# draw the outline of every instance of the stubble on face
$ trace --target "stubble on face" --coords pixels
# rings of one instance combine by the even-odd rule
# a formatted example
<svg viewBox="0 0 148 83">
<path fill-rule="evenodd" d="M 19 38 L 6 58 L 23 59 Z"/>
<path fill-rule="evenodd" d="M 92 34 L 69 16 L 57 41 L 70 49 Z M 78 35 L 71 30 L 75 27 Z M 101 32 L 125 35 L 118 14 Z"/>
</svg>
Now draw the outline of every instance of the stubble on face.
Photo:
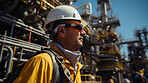
<svg viewBox="0 0 148 83">
<path fill-rule="evenodd" d="M 66 43 L 67 41 L 67 45 L 68 43 L 70 47 L 76 50 L 77 49 L 81 48 L 83 45 L 83 37 L 79 34 L 81 33 L 70 28 L 67 30 L 66 42 L 65 40 Z"/>
</svg>

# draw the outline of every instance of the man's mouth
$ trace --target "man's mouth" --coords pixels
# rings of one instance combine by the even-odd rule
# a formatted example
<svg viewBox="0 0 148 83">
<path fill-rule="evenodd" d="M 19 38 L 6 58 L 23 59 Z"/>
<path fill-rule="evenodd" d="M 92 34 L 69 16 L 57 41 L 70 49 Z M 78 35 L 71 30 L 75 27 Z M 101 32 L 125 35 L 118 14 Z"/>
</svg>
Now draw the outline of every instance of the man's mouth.
<svg viewBox="0 0 148 83">
<path fill-rule="evenodd" d="M 83 41 L 83 37 L 80 37 L 79 40 Z"/>
</svg>

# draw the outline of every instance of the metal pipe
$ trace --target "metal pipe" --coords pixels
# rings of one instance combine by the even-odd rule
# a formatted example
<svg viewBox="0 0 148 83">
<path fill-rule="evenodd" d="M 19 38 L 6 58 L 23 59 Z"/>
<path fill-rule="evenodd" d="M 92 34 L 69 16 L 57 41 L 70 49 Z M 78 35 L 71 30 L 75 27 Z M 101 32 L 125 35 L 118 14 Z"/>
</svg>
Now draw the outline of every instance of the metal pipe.
<svg viewBox="0 0 148 83">
<path fill-rule="evenodd" d="M 2 36 L 0 36 L 0 42 L 3 43 L 10 45 L 12 45 L 25 48 L 37 51 L 41 50 L 41 48 L 45 48 L 45 46 L 40 46 L 42 45 L 35 44 L 21 40 L 9 37 L 6 37 L 4 41 L 4 37 Z"/>
<path fill-rule="evenodd" d="M 42 49 L 40 48 L 44 46 L 37 47 L 35 48 L 36 47 L 32 47 L 28 44 L 29 45 L 25 45 L 14 43 L 9 41 L 5 41 L 1 40 L 0 41 L 1 42 L 11 45 L 22 47 L 27 48 L 33 50 L 40 51 Z"/>
<path fill-rule="evenodd" d="M 84 11 L 83 9 L 81 13 L 83 15 L 85 15 L 85 19 L 88 24 L 91 24 L 91 17 L 92 11 L 92 7 L 91 3 L 87 2 L 86 3 L 76 8 L 77 9 L 82 8 L 80 7 L 84 7 Z"/>
<path fill-rule="evenodd" d="M 13 57 L 12 60 L 14 61 L 23 62 L 27 62 L 29 60 L 27 59 L 22 59 Z"/>
<path fill-rule="evenodd" d="M 10 37 L 12 37 L 15 24 L 15 20 L 12 25 L 11 32 L 10 33 Z"/>
<path fill-rule="evenodd" d="M 13 20 L 7 17 L 3 16 L 1 16 L 1 20 L 8 23 L 10 22 L 11 23 L 15 23 L 15 27 L 16 26 L 20 28 L 24 29 L 28 31 L 30 31 L 30 26 L 27 25 L 20 22 L 16 20 Z M 37 30 L 38 29 L 32 28 L 32 32 L 38 35 L 43 36 L 46 38 L 50 38 L 49 37 L 45 35 L 45 32 Z M 7 20 L 7 21 L 6 22 L 6 20 Z"/>
<path fill-rule="evenodd" d="M 48 1 L 42 0 L 40 1 L 43 2 L 47 5 L 52 8 L 54 8 L 54 6 L 47 2 Z"/>
<path fill-rule="evenodd" d="M 32 45 L 36 47 L 41 46 L 43 45 L 36 44 L 22 40 L 14 38 L 8 36 L 0 35 L 0 39 L 2 39 L 4 41 L 14 42 L 15 43 L 25 45 Z"/>
<path fill-rule="evenodd" d="M 102 21 L 103 23 L 108 22 L 107 11 L 106 2 L 104 0 L 100 2 L 102 3 L 100 4 L 101 6 L 101 11 Z"/>
<path fill-rule="evenodd" d="M 0 56 L 0 63 L 2 59 L 3 50 L 4 46 L 3 43 L 2 44 L 1 47 L 1 49 L 0 53 L 1 51 Z M 7 31 L 5 31 L 4 37 L 2 42 L 3 42 L 5 41 L 7 33 Z"/>
<path fill-rule="evenodd" d="M 12 64 L 13 52 L 12 48 L 8 46 L 5 46 L 5 48 L 7 48 L 9 52 L 9 56 L 8 67 L 6 73 L 5 77 L 6 76 L 10 73 L 11 66 Z"/>
<path fill-rule="evenodd" d="M 15 45 L 13 52 L 13 58 L 16 52 L 16 47 Z M 13 66 L 13 61 L 12 59 L 12 63 L 10 72 L 12 72 Z"/>
<path fill-rule="evenodd" d="M 4 45 L 1 45 L 0 57 L 0 61 L 1 63 L 3 51 Z"/>
<path fill-rule="evenodd" d="M 92 7 L 91 3 L 87 2 L 86 3 L 78 7 L 75 8 L 78 9 L 82 7 L 87 6 L 89 7 L 89 14 L 92 14 Z"/>
</svg>

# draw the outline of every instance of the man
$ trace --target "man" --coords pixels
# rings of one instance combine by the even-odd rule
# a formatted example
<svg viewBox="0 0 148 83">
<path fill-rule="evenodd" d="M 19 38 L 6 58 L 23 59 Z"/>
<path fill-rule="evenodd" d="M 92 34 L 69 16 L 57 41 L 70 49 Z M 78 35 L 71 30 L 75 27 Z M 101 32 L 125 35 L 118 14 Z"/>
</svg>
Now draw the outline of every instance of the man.
<svg viewBox="0 0 148 83">
<path fill-rule="evenodd" d="M 78 50 L 83 44 L 83 36 L 86 34 L 81 23 L 81 18 L 77 10 L 70 6 L 64 5 L 63 5 L 55 7 L 53 10 L 51 10 L 47 16 L 45 23 L 44 29 L 46 28 L 51 34 L 50 33 L 50 38 L 54 40 L 53 41 L 50 46 L 50 51 L 52 51 L 56 58 L 57 54 L 59 55 L 57 56 L 62 56 L 64 60 L 63 62 L 58 59 L 56 59 L 57 65 L 58 63 L 58 68 L 54 69 L 54 60 L 51 55 L 50 55 L 47 53 L 41 53 L 36 56 L 32 58 L 26 63 L 19 76 L 14 82 L 15 83 L 58 83 L 72 82 L 77 83 L 81 83 L 81 79 L 80 70 L 82 67 L 82 65 L 78 62 L 79 58 L 81 55 L 80 51 Z M 69 75 L 64 73 L 67 71 L 69 73 L 71 74 Z M 58 77 L 55 77 L 55 74 L 56 76 L 58 71 Z M 68 79 L 70 78 L 71 80 Z"/>
<path fill-rule="evenodd" d="M 139 70 L 139 73 L 141 77 L 142 81 L 142 83 L 148 83 L 147 79 L 144 74 L 143 70 Z"/>
<path fill-rule="evenodd" d="M 132 79 L 132 83 L 147 83 L 147 81 L 141 77 L 142 76 L 138 73 L 138 69 L 135 67 L 133 67 L 132 72 L 133 74 Z"/>
</svg>

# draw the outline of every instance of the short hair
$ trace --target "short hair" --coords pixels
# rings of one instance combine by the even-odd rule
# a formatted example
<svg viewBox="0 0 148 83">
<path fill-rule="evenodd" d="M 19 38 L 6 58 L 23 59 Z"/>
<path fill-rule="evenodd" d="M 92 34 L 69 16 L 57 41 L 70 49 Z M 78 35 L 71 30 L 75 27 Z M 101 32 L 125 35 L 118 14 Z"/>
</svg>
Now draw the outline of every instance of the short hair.
<svg viewBox="0 0 148 83">
<path fill-rule="evenodd" d="M 52 30 L 50 33 L 50 39 L 52 39 L 54 41 L 57 35 L 57 33 L 53 33 L 53 31 L 57 26 L 61 24 L 65 24 L 63 21 L 65 20 L 58 20 L 54 22 L 52 26 L 53 29 Z"/>
</svg>

